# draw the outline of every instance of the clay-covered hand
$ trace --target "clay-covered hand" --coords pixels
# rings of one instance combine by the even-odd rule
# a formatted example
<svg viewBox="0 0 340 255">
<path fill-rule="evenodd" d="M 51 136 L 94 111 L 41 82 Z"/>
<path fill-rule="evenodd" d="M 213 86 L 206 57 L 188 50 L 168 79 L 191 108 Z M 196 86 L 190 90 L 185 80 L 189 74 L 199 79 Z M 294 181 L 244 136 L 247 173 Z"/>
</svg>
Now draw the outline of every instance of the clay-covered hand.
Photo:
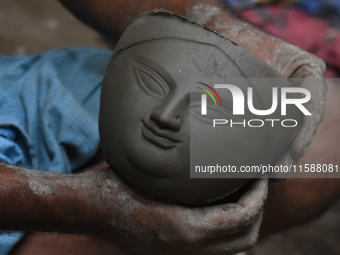
<svg viewBox="0 0 340 255">
<path fill-rule="evenodd" d="M 263 206 L 267 195 L 267 179 L 257 180 L 249 185 L 248 189 L 236 203 L 191 208 L 147 199 L 134 192 L 121 181 L 110 168 L 94 171 L 88 171 L 78 174 L 64 175 L 47 172 L 12 167 L 0 164 L 0 178 L 2 182 L 0 186 L 0 202 L 5 205 L 0 212 L 0 230 L 11 230 L 36 231 L 85 234 L 104 239 L 120 247 L 129 254 L 187 254 L 230 254 L 250 248 L 257 240 L 262 217 Z"/>
<path fill-rule="evenodd" d="M 304 105 L 312 115 L 305 117 L 304 124 L 299 133 L 292 143 L 289 151 L 286 156 L 279 159 L 283 164 L 286 160 L 287 163 L 295 163 L 304 155 L 312 140 L 320 123 L 322 120 L 325 108 L 326 88 L 323 78 L 325 71 L 325 64 L 322 60 L 311 54 L 297 47 L 287 43 L 275 37 L 275 43 L 273 43 L 273 49 L 275 52 L 268 63 L 283 76 L 287 78 L 292 78 L 291 80 L 294 85 L 308 89 L 311 93 L 311 100 Z"/>
<path fill-rule="evenodd" d="M 187 10 L 187 15 L 189 18 L 202 23 L 206 26 L 232 41 L 242 46 L 264 61 L 273 68 L 281 75 L 286 78 L 300 78 L 293 82 L 294 85 L 306 88 L 311 92 L 312 98 L 305 106 L 312 115 L 305 118 L 303 126 L 297 136 L 292 143 L 289 150 L 277 160 L 276 164 L 289 164 L 296 163 L 300 157 L 302 157 L 310 144 L 313 138 L 318 126 L 322 119 L 324 111 L 326 87 L 322 79 L 324 77 L 325 65 L 322 60 L 311 54 L 278 38 L 261 31 L 250 24 L 240 19 L 224 8 L 201 3 Z M 209 9 L 210 16 L 202 20 L 202 13 L 206 13 Z M 283 177 L 279 175 L 274 177 Z"/>
<path fill-rule="evenodd" d="M 254 245 L 257 240 L 262 217 L 263 206 L 267 195 L 267 179 L 257 180 L 252 184 L 247 192 L 235 203 L 193 208 L 152 201 L 142 197 L 130 189 L 115 175 L 111 169 L 107 168 L 100 171 L 88 172 L 82 174 L 87 183 L 86 188 L 89 192 L 85 201 L 91 209 L 89 213 L 95 215 L 93 227 L 97 231 L 89 234 L 95 235 L 115 243 L 124 249 L 135 254 L 233 254 L 247 249 Z"/>
</svg>

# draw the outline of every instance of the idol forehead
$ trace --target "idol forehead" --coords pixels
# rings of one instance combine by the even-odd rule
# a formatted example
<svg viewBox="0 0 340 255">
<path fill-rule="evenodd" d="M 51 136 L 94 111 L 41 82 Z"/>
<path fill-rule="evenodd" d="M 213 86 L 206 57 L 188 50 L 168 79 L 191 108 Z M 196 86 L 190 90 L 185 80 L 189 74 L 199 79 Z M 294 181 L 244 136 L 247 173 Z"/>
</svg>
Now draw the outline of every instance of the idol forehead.
<svg viewBox="0 0 340 255">
<path fill-rule="evenodd" d="M 279 74 L 264 62 L 242 47 L 208 29 L 188 20 L 183 17 L 179 16 L 167 11 L 161 10 L 157 10 L 140 14 L 131 22 L 122 35 L 117 44 L 112 58 L 121 51 L 135 45 L 156 40 L 169 39 L 174 39 L 195 42 L 203 44 L 212 45 L 224 52 L 243 72 L 245 76 L 251 78 L 280 77 Z"/>
<path fill-rule="evenodd" d="M 244 48 L 210 30 L 173 13 L 162 10 L 156 10 L 149 12 L 140 14 L 131 22 L 122 35 L 117 44 L 108 66 L 104 79 L 103 84 L 107 84 L 112 70 L 115 65 L 114 58 L 127 50 L 139 45 L 146 45 L 152 42 L 161 41 L 173 40 L 194 42 L 199 44 L 210 45 L 221 50 L 235 65 L 250 82 L 246 81 L 241 82 L 253 87 L 255 94 L 260 97 L 264 109 L 271 107 L 271 102 L 265 98 L 272 98 L 272 91 L 271 87 L 276 87 L 278 88 L 292 85 L 284 79 L 271 67 Z M 274 83 L 267 80 L 265 84 L 262 82 L 253 82 L 256 78 L 269 78 L 273 79 L 277 78 Z"/>
<path fill-rule="evenodd" d="M 201 82 L 213 85 L 224 83 L 237 85 L 245 94 L 248 87 L 252 87 L 252 83 L 249 83 L 242 71 L 225 52 L 214 45 L 193 41 L 170 38 L 165 38 L 145 42 L 125 48 L 118 53 L 112 59 L 114 66 L 122 66 L 123 69 L 132 69 L 136 80 L 140 80 L 140 71 L 145 74 L 151 70 L 158 75 L 166 86 L 173 94 L 175 88 L 180 93 L 190 93 L 190 100 L 197 101 L 200 96 L 202 91 L 197 89 L 197 87 L 202 87 Z M 217 89 L 219 94 L 223 101 L 228 102 L 232 102 L 232 96 L 228 90 L 222 89 Z M 261 106 L 266 99 L 262 97 L 262 93 L 256 93 L 256 89 L 253 99 L 256 104 Z M 112 74 L 111 82 L 106 81 L 105 85 L 116 86 L 115 82 L 117 75 L 121 75 L 120 70 Z M 159 77 L 155 80 L 159 81 Z"/>
<path fill-rule="evenodd" d="M 193 41 L 174 38 L 163 38 L 145 42 L 128 47 L 123 49 L 111 59 L 111 64 L 116 65 L 115 61 L 120 62 L 122 61 L 121 57 L 125 60 L 141 63 L 147 65 L 152 68 L 156 69 L 164 67 L 171 66 L 178 70 L 180 67 L 197 69 L 204 76 L 216 82 L 231 82 L 231 78 L 245 78 L 245 74 L 243 72 L 228 55 L 215 45 Z"/>
</svg>

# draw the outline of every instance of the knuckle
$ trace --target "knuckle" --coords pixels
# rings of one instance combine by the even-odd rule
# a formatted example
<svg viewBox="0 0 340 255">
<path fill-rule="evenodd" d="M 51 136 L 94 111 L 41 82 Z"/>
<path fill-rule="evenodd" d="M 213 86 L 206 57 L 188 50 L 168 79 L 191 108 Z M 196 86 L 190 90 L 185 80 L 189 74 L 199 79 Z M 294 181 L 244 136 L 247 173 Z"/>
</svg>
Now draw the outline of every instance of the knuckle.
<svg viewBox="0 0 340 255">
<path fill-rule="evenodd" d="M 160 232 L 158 235 L 158 239 L 163 243 L 171 243 L 178 242 L 178 232 L 173 229 L 165 229 L 165 230 Z"/>
<path fill-rule="evenodd" d="M 184 243 L 191 244 L 199 242 L 201 240 L 199 236 L 187 230 L 179 229 L 181 230 L 174 231 L 171 233 L 162 233 L 159 237 L 159 238 L 162 242 L 169 243 L 175 243 L 179 242 L 180 243 Z"/>
<path fill-rule="evenodd" d="M 158 237 L 162 242 L 167 243 L 176 243 L 176 242 L 192 244 L 193 243 L 199 242 L 201 239 L 201 235 L 192 227 L 190 223 L 186 222 L 173 220 L 166 229 L 166 230 L 160 232 Z"/>
<path fill-rule="evenodd" d="M 186 233 L 185 235 L 185 239 L 184 239 L 186 243 L 192 244 L 197 243 L 202 240 L 201 236 L 199 234 L 195 233 Z"/>
<path fill-rule="evenodd" d="M 315 71 L 319 71 L 324 72 L 326 69 L 326 65 L 324 61 L 318 57 L 312 54 L 306 52 L 305 57 L 305 61 L 308 67 Z"/>
<path fill-rule="evenodd" d="M 203 225 L 203 221 L 201 217 L 191 212 L 187 212 L 186 214 L 183 214 L 181 219 L 177 224 L 178 228 L 177 229 L 177 236 L 179 240 L 179 241 L 184 242 L 189 244 L 196 243 L 202 241 L 205 237 L 205 233 Z"/>
<path fill-rule="evenodd" d="M 326 70 L 326 65 L 325 61 L 324 61 L 321 59 L 316 57 L 315 61 L 317 66 L 321 69 L 322 72 L 325 72 Z"/>
<path fill-rule="evenodd" d="M 196 243 L 202 240 L 202 235 L 194 228 L 189 224 L 185 224 L 187 225 L 183 226 L 179 229 L 177 237 L 178 237 L 179 241 L 190 244 Z"/>
</svg>

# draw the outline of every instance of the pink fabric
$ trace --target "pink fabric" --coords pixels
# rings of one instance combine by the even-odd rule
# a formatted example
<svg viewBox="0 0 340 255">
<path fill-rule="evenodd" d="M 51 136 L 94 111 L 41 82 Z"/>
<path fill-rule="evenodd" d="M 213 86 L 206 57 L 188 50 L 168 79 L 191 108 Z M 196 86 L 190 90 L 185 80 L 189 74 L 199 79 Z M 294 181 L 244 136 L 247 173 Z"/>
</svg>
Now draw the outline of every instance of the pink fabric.
<svg viewBox="0 0 340 255">
<path fill-rule="evenodd" d="M 290 9 L 286 14 L 284 8 L 278 5 L 264 7 L 261 12 L 260 12 L 255 9 L 246 9 L 240 12 L 241 17 L 263 30 L 280 38 L 309 52 L 314 54 L 325 61 L 327 65 L 326 77 L 340 77 L 340 31 L 333 28 L 326 22 L 320 19 L 307 14 L 300 10 L 296 9 Z M 272 17 L 269 22 L 265 19 L 268 15 Z M 265 11 L 265 17 L 263 14 Z"/>
</svg>

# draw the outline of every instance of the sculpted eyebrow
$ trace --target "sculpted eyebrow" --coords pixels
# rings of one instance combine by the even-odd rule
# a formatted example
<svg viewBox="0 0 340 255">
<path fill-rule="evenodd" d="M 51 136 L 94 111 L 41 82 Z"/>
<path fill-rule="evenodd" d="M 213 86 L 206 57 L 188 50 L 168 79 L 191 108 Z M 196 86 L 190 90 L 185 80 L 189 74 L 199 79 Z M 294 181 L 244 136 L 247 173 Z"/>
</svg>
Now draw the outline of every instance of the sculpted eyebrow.
<svg viewBox="0 0 340 255">
<path fill-rule="evenodd" d="M 174 87 L 176 83 L 174 78 L 172 77 L 171 73 L 167 72 L 161 65 L 146 57 L 145 56 L 137 55 L 138 56 L 134 56 L 134 61 L 138 64 L 148 69 L 149 70 L 154 72 L 164 80 L 166 84 L 170 87 Z"/>
</svg>

